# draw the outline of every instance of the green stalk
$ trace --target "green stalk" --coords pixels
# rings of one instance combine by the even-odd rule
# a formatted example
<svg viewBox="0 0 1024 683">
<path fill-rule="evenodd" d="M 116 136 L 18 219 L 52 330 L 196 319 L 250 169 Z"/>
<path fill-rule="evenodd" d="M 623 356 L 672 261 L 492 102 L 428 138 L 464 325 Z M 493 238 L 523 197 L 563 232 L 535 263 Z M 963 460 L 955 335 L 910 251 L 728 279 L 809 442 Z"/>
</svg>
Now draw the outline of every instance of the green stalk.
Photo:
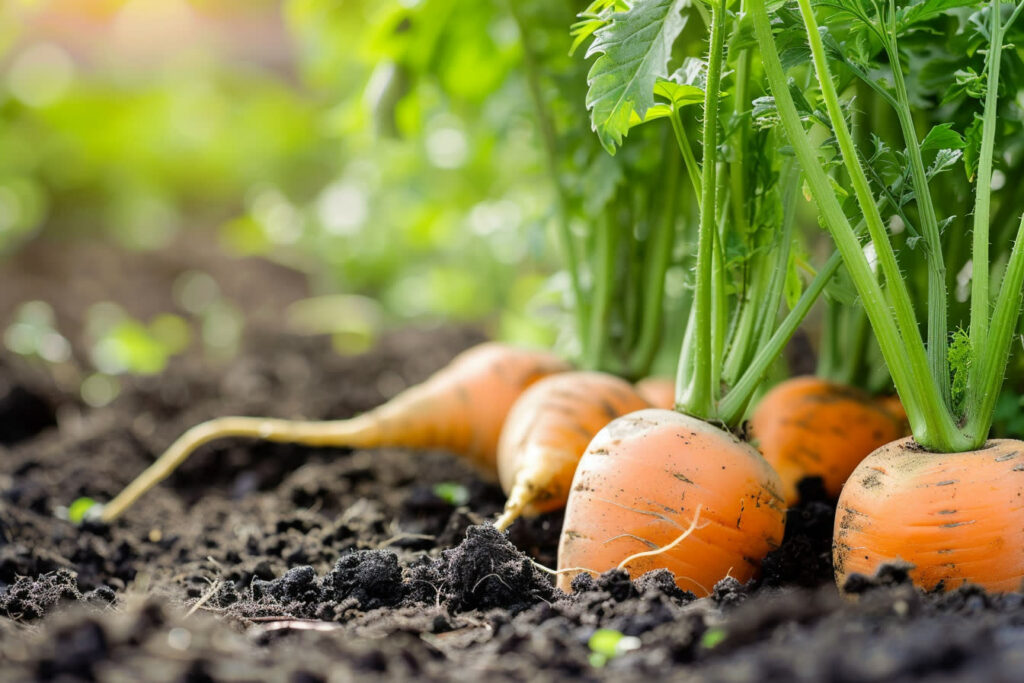
<svg viewBox="0 0 1024 683">
<path fill-rule="evenodd" d="M 664 281 L 671 259 L 675 234 L 675 212 L 678 194 L 679 174 L 679 158 L 674 155 L 669 155 L 665 197 L 656 234 L 651 236 L 645 270 L 646 279 L 643 288 L 644 300 L 641 318 L 641 331 L 634 349 L 630 370 L 639 375 L 646 374 L 649 369 L 660 342 L 664 303 Z"/>
<path fill-rule="evenodd" d="M 895 35 L 885 47 L 892 69 L 898 105 L 896 111 L 909 156 L 912 181 L 920 216 L 923 237 L 928 260 L 928 304 L 927 353 L 932 375 L 939 385 L 939 391 L 947 407 L 951 407 L 950 381 L 947 354 L 948 321 L 947 284 L 946 272 L 937 218 L 926 175 L 919 143 L 913 121 Z M 895 0 L 890 0 L 891 8 Z"/>
<path fill-rule="evenodd" d="M 900 271 L 885 227 L 841 109 L 838 96 L 829 68 L 818 26 L 809 0 L 797 0 L 805 26 L 815 71 L 833 130 L 840 147 L 845 167 L 851 179 L 860 208 L 867 222 L 868 230 L 875 247 L 879 265 L 885 278 L 886 287 L 896 313 L 896 320 L 915 371 L 916 378 L 920 380 L 929 375 L 929 367 L 909 294 Z"/>
<path fill-rule="evenodd" d="M 990 48 L 987 57 L 988 78 L 982 125 L 982 140 L 978 167 L 974 223 L 970 334 L 971 342 L 971 366 L 968 378 L 967 397 L 967 432 L 977 447 L 984 443 L 991 425 L 992 414 L 1007 362 L 1011 337 L 1018 318 L 1021 301 L 1021 278 L 1024 271 L 1024 253 L 1021 245 L 1024 219 L 1018 232 L 992 317 L 992 331 L 989 330 L 988 310 L 989 294 L 989 213 L 990 209 L 992 164 L 998 105 L 998 86 L 1003 37 L 1000 0 L 991 0 L 992 23 Z M 1011 17 L 1011 21 L 1015 19 L 1019 11 L 1019 6 Z"/>
<path fill-rule="evenodd" d="M 762 62 L 773 93 L 784 129 L 804 172 L 816 203 L 857 288 L 899 392 L 904 402 L 917 441 L 928 448 L 950 451 L 962 450 L 966 441 L 954 425 L 933 383 L 930 390 L 919 391 L 914 377 L 921 362 L 912 362 L 907 346 L 913 347 L 912 343 L 905 344 L 881 289 L 862 251 L 858 240 L 843 211 L 803 127 L 792 98 L 774 40 L 764 0 L 750 0 L 751 12 L 758 42 L 762 52 Z M 918 334 L 916 340 L 920 357 L 924 358 L 923 345 Z M 927 372 L 927 363 L 925 359 L 923 372 Z M 817 42 L 820 49 L 820 36 Z"/>
<path fill-rule="evenodd" d="M 990 49 L 987 55 L 987 84 L 982 127 L 982 139 L 978 164 L 973 226 L 970 334 L 973 360 L 977 362 L 980 356 L 988 353 L 987 344 L 990 294 L 989 271 L 989 240 L 992 164 L 997 112 L 998 91 L 1002 44 L 1002 23 L 1000 10 L 1001 0 L 992 0 L 991 5 L 992 20 Z"/>
<path fill-rule="evenodd" d="M 688 177 L 693 187 L 699 209 L 702 200 L 701 177 L 701 170 L 695 158 L 679 112 L 673 105 L 673 112 L 670 118 L 679 149 L 684 160 Z"/>
<path fill-rule="evenodd" d="M 1022 287 L 1024 283 L 1024 216 L 1022 218 L 994 310 L 987 346 L 980 358 L 976 355 L 974 361 L 980 364 L 980 372 L 976 375 L 981 387 L 971 395 L 970 411 L 965 431 L 971 440 L 971 448 L 980 448 L 986 442 L 992 422 L 995 405 L 1002 385 L 1012 343 L 1022 304 Z"/>
<path fill-rule="evenodd" d="M 597 266 L 594 276 L 594 307 L 589 323 L 588 337 L 591 343 L 587 346 L 588 354 L 585 358 L 585 367 L 592 369 L 601 368 L 606 353 L 611 304 L 614 293 L 614 266 L 617 237 L 617 230 L 613 220 L 605 211 L 597 222 L 597 242 L 595 254 Z"/>
<path fill-rule="evenodd" d="M 737 321 L 731 335 L 723 367 L 722 375 L 726 383 L 732 384 L 743 371 L 756 335 L 758 319 L 764 305 L 764 293 L 769 284 L 766 280 L 775 273 L 768 266 L 770 262 L 759 253 L 751 257 L 757 262 L 752 269 L 755 274 L 754 281 L 740 293 L 736 303 L 739 309 Z"/>
<path fill-rule="evenodd" d="M 869 345 L 869 327 L 867 318 L 862 307 L 856 306 L 845 310 L 845 326 L 846 352 L 835 379 L 847 385 L 856 386 L 867 389 L 863 382 L 866 358 Z"/>
<path fill-rule="evenodd" d="M 767 343 L 774 330 L 784 290 L 790 253 L 792 248 L 792 234 L 795 228 L 799 178 L 799 170 L 791 159 L 787 159 L 783 164 L 780 177 L 785 187 L 783 195 L 784 209 L 782 234 L 776 249 L 776 256 L 770 275 L 768 293 L 762 301 L 761 312 L 756 329 L 756 349 Z"/>
<path fill-rule="evenodd" d="M 696 271 L 694 343 L 694 360 L 684 386 L 677 388 L 680 406 L 683 411 L 697 418 L 708 420 L 714 417 L 712 385 L 712 327 L 714 323 L 712 306 L 713 270 L 713 244 L 717 228 L 716 213 L 717 203 L 716 162 L 716 149 L 718 137 L 718 115 L 723 59 L 724 33 L 724 2 L 711 4 L 710 41 L 704 111 L 701 215 Z"/>
<path fill-rule="evenodd" d="M 842 317 L 841 313 L 842 307 L 835 301 L 827 300 L 822 326 L 821 343 L 816 369 L 816 376 L 831 379 L 838 377 L 841 364 L 840 340 L 842 335 Z"/>
<path fill-rule="evenodd" d="M 712 335 L 711 380 L 712 402 L 715 406 L 720 396 L 722 372 L 729 327 L 729 303 L 725 281 L 726 275 L 724 245 L 725 225 L 728 215 L 725 209 L 728 199 L 724 164 L 718 164 L 716 175 L 716 185 L 724 191 L 718 193 L 716 200 L 717 227 L 713 244 L 712 288 L 712 318 L 713 322 Z"/>
<path fill-rule="evenodd" d="M 913 431 L 926 447 L 948 450 L 947 446 L 962 442 L 964 436 L 958 433 L 947 408 L 947 402 L 941 393 L 935 377 L 931 376 L 931 367 L 921 339 L 908 290 L 899 269 L 892 246 L 885 228 L 841 110 L 837 93 L 829 69 L 821 36 L 809 0 L 797 0 L 805 26 L 813 62 L 827 111 L 860 207 L 865 217 L 896 316 L 896 321 L 902 342 L 902 352 L 909 360 L 911 371 L 901 395 L 909 390 L 919 405 L 918 415 L 919 427 Z M 894 345 L 887 350 L 894 355 L 898 347 Z M 948 374 L 948 368 L 943 367 L 942 372 Z"/>
<path fill-rule="evenodd" d="M 751 399 L 769 368 L 782 351 L 806 316 L 821 293 L 842 262 L 838 250 L 829 259 L 802 294 L 796 305 L 787 315 L 765 345 L 761 346 L 741 377 L 719 404 L 720 419 L 727 425 L 736 425 L 741 421 Z"/>
</svg>

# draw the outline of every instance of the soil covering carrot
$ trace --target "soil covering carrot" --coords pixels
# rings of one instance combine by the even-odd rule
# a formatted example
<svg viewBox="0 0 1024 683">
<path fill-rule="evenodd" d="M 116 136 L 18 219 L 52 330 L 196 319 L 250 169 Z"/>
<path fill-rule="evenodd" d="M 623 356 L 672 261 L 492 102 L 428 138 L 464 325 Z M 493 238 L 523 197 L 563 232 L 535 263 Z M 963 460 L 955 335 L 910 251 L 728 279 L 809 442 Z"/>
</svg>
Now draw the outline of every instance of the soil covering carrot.
<svg viewBox="0 0 1024 683">
<path fill-rule="evenodd" d="M 465 456 L 489 472 L 494 472 L 499 437 L 507 414 L 516 399 L 533 383 L 551 374 L 569 370 L 569 365 L 549 352 L 522 349 L 492 341 L 469 349 L 422 384 L 409 388 L 381 406 L 351 419 L 328 421 L 300 421 L 252 417 L 227 417 L 217 418 L 193 427 L 172 444 L 168 450 L 103 509 L 102 520 L 111 522 L 143 494 L 170 474 L 200 446 L 214 440 L 230 437 L 247 437 L 313 446 L 372 448 L 387 446 L 423 449 L 443 449 Z"/>
<path fill-rule="evenodd" d="M 960 453 L 938 454 L 925 451 L 908 438 L 883 446 L 858 465 L 840 496 L 835 526 L 833 556 L 837 582 L 841 588 L 852 573 L 874 574 L 883 563 L 902 560 L 914 566 L 910 574 L 915 583 L 929 591 L 936 588 L 953 589 L 970 582 L 992 591 L 1019 591 L 1024 585 L 1024 446 L 1017 440 L 991 440 L 981 449 Z"/>
<path fill-rule="evenodd" d="M 675 384 L 673 380 L 669 378 L 652 376 L 642 379 L 635 384 L 636 391 L 648 401 L 654 407 L 670 410 L 674 408 L 675 402 Z"/>
<path fill-rule="evenodd" d="M 593 435 L 615 418 L 650 405 L 628 382 L 606 373 L 584 371 L 561 373 L 542 379 L 528 389 L 514 405 L 509 413 L 498 447 L 497 465 L 500 482 L 508 497 L 503 513 L 496 523 L 497 528 L 504 530 L 521 515 L 533 515 L 561 508 L 565 505 L 577 465 Z"/>
<path fill-rule="evenodd" d="M 783 382 L 770 389 L 757 406 L 750 420 L 751 441 L 781 476 L 786 503 L 792 506 L 798 502 L 797 484 L 805 477 L 817 476 L 822 478 L 825 489 L 830 496 L 837 498 L 843 484 L 857 465 L 874 450 L 907 434 L 906 423 L 866 393 L 854 388 L 834 383 L 815 377 L 798 377 Z"/>
<path fill-rule="evenodd" d="M 572 487 L 558 553 L 559 587 L 568 592 L 573 577 L 584 569 L 600 572 L 616 567 L 631 555 L 668 546 L 688 529 L 700 504 L 700 521 L 685 539 L 662 553 L 639 557 L 623 567 L 634 577 L 656 568 L 667 568 L 675 574 L 678 586 L 703 597 L 726 575 L 745 582 L 756 574 L 762 557 L 781 543 L 785 525 L 785 510 L 779 477 L 756 450 L 731 434 L 700 420 L 669 410 L 647 409 L 616 419 L 599 432 L 580 461 Z"/>
</svg>

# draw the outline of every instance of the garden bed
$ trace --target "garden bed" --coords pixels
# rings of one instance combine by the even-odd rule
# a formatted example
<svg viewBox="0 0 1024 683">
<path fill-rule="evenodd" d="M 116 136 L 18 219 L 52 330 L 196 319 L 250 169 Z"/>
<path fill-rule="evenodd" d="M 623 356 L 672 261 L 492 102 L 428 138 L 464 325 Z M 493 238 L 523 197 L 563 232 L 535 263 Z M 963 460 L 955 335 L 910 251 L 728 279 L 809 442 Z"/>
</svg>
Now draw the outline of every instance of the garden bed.
<svg viewBox="0 0 1024 683">
<path fill-rule="evenodd" d="M 679 678 L 740 681 L 1013 680 L 1024 670 L 1024 600 L 1019 594 L 995 598 L 969 588 L 944 595 L 920 595 L 895 568 L 879 581 L 860 581 L 858 601 L 841 600 L 831 580 L 830 545 L 834 508 L 816 497 L 790 513 L 786 541 L 769 559 L 761 581 L 746 587 L 725 579 L 710 598 L 698 600 L 678 590 L 667 575 L 654 573 L 632 584 L 620 574 L 582 581 L 572 596 L 561 594 L 529 558 L 554 566 L 560 515 L 515 524 L 508 539 L 485 527 L 503 505 L 502 490 L 460 461 L 438 452 L 320 450 L 233 440 L 206 447 L 111 527 L 89 524 L 80 528 L 60 518 L 61 508 L 82 495 L 109 499 L 187 426 L 224 413 L 339 418 L 367 409 L 435 370 L 482 336 L 468 329 L 440 328 L 392 333 L 366 356 L 338 357 L 326 341 L 272 334 L 251 334 L 247 353 L 219 369 L 193 357 L 177 359 L 162 376 L 132 381 L 112 407 L 88 411 L 10 359 L 0 364 L 0 386 L 8 387 L 0 424 L 16 423 L 0 452 L 0 679 L 95 678 L 102 680 L 345 680 L 355 677 L 492 680 Z M 639 639 L 637 649 L 605 661 L 590 645 L 599 627 Z"/>
</svg>

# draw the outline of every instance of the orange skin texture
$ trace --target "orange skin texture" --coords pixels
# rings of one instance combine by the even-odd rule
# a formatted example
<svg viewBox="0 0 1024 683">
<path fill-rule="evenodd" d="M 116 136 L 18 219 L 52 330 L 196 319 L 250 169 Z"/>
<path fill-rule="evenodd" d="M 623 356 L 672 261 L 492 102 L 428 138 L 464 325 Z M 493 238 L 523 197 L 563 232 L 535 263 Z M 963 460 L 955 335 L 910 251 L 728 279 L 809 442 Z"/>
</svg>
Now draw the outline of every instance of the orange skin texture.
<svg viewBox="0 0 1024 683">
<path fill-rule="evenodd" d="M 651 376 L 643 379 L 634 384 L 637 392 L 647 400 L 652 406 L 669 410 L 674 409 L 675 403 L 675 384 L 674 380 L 668 378 Z"/>
<path fill-rule="evenodd" d="M 908 419 L 904 406 L 898 396 L 894 395 L 874 396 L 875 402 L 881 407 L 887 411 L 895 418 L 906 424 Z M 907 433 L 909 435 L 909 427 Z"/>
<path fill-rule="evenodd" d="M 411 387 L 384 404 L 355 419 L 372 422 L 373 428 L 367 429 L 359 446 L 397 446 L 421 449 L 438 448 L 467 456 L 488 471 L 493 472 L 496 466 L 498 443 L 507 415 L 521 395 L 536 382 L 550 375 L 570 370 L 570 366 L 552 353 L 520 348 L 497 342 L 486 342 L 462 352 L 447 366 L 419 385 Z"/>
<path fill-rule="evenodd" d="M 341 420 L 313 421 L 233 416 L 214 418 L 191 428 L 180 437 L 150 466 L 104 507 L 103 518 L 108 523 L 117 518 L 140 497 L 169 475 L 199 447 L 214 440 L 230 437 L 256 438 L 280 443 L 357 448 L 400 447 L 419 449 L 444 449 L 463 456 L 475 463 L 487 474 L 495 474 L 499 436 L 507 415 L 514 403 L 529 386 L 546 376 L 568 370 L 570 366 L 552 353 L 523 349 L 491 341 L 468 349 L 423 383 L 406 389 L 382 405 L 355 417 Z"/>
<path fill-rule="evenodd" d="M 649 403 L 626 381 L 604 372 L 575 371 L 553 375 L 539 381 L 528 389 L 514 405 L 508 415 L 498 448 L 497 468 L 500 482 L 510 500 L 505 510 L 512 518 L 504 518 L 497 526 L 504 529 L 519 514 L 534 515 L 564 507 L 577 465 L 593 436 L 613 419 L 636 410 L 649 407 Z"/>
<path fill-rule="evenodd" d="M 728 575 L 744 582 L 754 577 L 764 556 L 783 541 L 785 510 L 779 477 L 757 451 L 731 434 L 702 421 L 670 410 L 647 409 L 618 418 L 599 432 L 591 442 L 575 473 L 558 552 L 558 570 L 583 569 L 602 572 L 616 567 L 635 554 L 669 546 L 689 528 L 700 505 L 697 527 L 684 539 L 662 554 L 631 560 L 625 568 L 633 579 L 653 569 L 666 568 L 674 573 L 678 587 L 705 597 L 717 582 Z M 578 570 L 559 573 L 558 586 L 567 593 Z"/>
<path fill-rule="evenodd" d="M 851 472 L 870 453 L 885 444 L 907 435 L 906 419 L 859 390 L 813 377 L 799 377 L 782 382 L 771 389 L 758 404 L 750 420 L 751 440 L 783 479 L 785 501 L 792 507 L 799 499 L 797 485 L 804 477 L 821 476 L 828 495 L 837 497 Z"/>
<path fill-rule="evenodd" d="M 1024 441 L 991 439 L 982 450 L 948 454 L 925 452 L 909 437 L 879 448 L 858 466 L 840 495 L 834 532 L 833 555 L 837 585 L 841 588 L 851 573 L 874 575 L 881 563 L 902 560 L 915 566 L 909 574 L 916 585 L 928 591 L 940 587 L 948 591 L 970 582 L 993 592 L 1021 591 L 1024 579 Z"/>
</svg>

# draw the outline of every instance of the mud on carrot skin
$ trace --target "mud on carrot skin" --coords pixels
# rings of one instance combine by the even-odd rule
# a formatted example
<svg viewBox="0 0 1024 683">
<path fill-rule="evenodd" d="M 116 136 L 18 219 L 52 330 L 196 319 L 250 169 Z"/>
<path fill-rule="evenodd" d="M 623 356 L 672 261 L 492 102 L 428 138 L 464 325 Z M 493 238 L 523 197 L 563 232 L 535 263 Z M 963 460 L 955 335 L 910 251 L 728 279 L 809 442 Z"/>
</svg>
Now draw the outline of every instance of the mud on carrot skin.
<svg viewBox="0 0 1024 683">
<path fill-rule="evenodd" d="M 421 449 L 443 449 L 464 456 L 492 475 L 495 471 L 498 442 L 507 413 L 522 393 L 535 382 L 549 375 L 569 370 L 569 365 L 552 353 L 523 349 L 496 342 L 488 342 L 464 351 L 447 366 L 422 383 L 405 390 L 386 403 L 361 415 L 346 420 L 304 421 L 251 417 L 222 417 L 205 422 L 187 431 L 158 459 L 103 508 L 101 519 L 112 522 L 142 495 L 169 475 L 199 447 L 214 440 L 231 437 L 244 437 L 322 447 L 374 448 L 387 446 Z"/>
<path fill-rule="evenodd" d="M 745 583 L 758 572 L 761 558 L 781 543 L 785 524 L 785 509 L 779 476 L 752 447 L 731 434 L 700 420 L 669 410 L 645 409 L 614 420 L 596 435 L 579 464 L 573 482 L 558 553 L 559 587 L 568 592 L 578 567 L 600 572 L 619 566 L 623 558 L 670 546 L 690 526 L 697 506 L 701 505 L 700 522 L 691 533 L 665 552 L 638 557 L 624 567 L 634 578 L 657 567 L 672 570 L 680 587 L 704 597 L 722 577 L 731 576 Z"/>
<path fill-rule="evenodd" d="M 821 476 L 826 492 L 833 498 L 838 497 L 843 484 L 859 463 L 877 448 L 907 435 L 908 429 L 905 420 L 865 392 L 815 377 L 797 377 L 778 384 L 765 395 L 753 412 L 749 425 L 752 442 L 782 478 L 786 502 L 791 506 L 798 502 L 797 484 L 805 477 Z"/>
<path fill-rule="evenodd" d="M 911 579 L 926 591 L 940 587 L 949 590 L 970 582 L 992 591 L 1019 591 L 1024 585 L 1024 443 L 1014 440 L 990 440 L 983 448 L 969 452 L 941 454 L 924 451 L 908 438 L 880 447 L 858 466 L 844 488 L 839 501 L 835 525 L 833 555 L 837 582 L 841 589 L 852 573 L 872 575 L 886 562 L 904 561 L 912 565 Z"/>
<path fill-rule="evenodd" d="M 524 392 L 510 411 L 499 442 L 497 461 L 499 480 L 508 497 L 503 513 L 494 524 L 503 531 L 522 515 L 534 515 L 564 507 L 576 468 L 588 444 L 595 434 L 616 417 L 651 406 L 628 382 L 607 373 L 583 371 L 556 374 L 539 381 Z"/>
</svg>

